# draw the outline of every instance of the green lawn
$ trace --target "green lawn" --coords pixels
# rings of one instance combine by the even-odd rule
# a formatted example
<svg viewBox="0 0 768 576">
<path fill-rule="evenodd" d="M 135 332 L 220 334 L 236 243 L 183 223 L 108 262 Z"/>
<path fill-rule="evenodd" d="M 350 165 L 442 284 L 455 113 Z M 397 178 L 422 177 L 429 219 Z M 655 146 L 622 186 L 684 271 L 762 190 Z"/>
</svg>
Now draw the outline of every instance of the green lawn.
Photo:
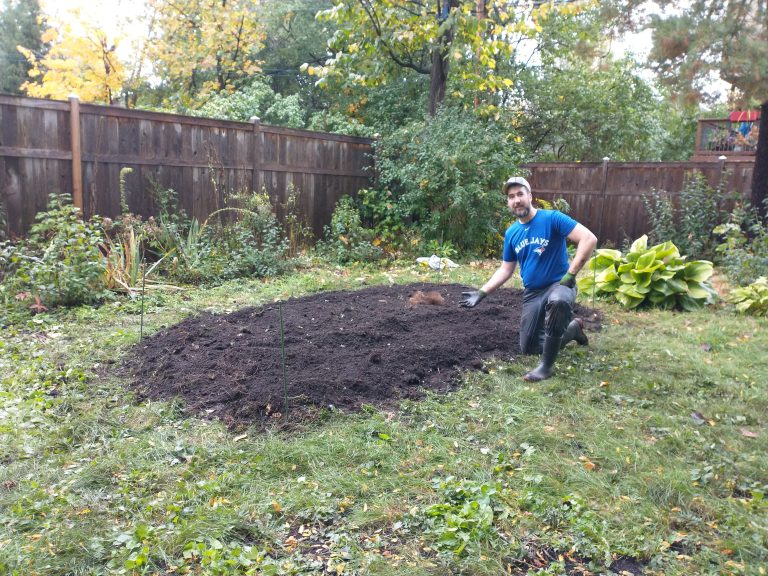
<svg viewBox="0 0 768 576">
<path fill-rule="evenodd" d="M 590 334 L 590 348 L 567 348 L 559 359 L 557 377 L 533 386 L 519 377 L 537 361 L 490 363 L 488 373 L 469 373 L 458 392 L 406 403 L 393 413 L 370 408 L 354 416 L 333 412 L 291 433 L 232 432 L 216 422 L 184 416 L 178 403 L 137 402 L 120 374 L 120 360 L 139 337 L 139 303 L 123 301 L 34 317 L 25 325 L 3 329 L 0 347 L 0 572 L 4 574 L 411 574 L 564 574 L 574 563 L 607 575 L 609 566 L 643 565 L 644 574 L 767 574 L 768 555 L 768 320 L 737 316 L 724 306 L 686 314 L 657 311 L 627 312 L 597 301 L 605 317 L 603 332 Z M 361 287 L 366 284 L 428 280 L 479 285 L 494 269 L 490 262 L 439 275 L 407 266 L 381 271 L 365 268 L 308 268 L 268 282 L 238 282 L 215 288 L 150 294 L 146 300 L 145 326 L 149 333 L 199 310 L 225 311 L 316 291 Z"/>
</svg>

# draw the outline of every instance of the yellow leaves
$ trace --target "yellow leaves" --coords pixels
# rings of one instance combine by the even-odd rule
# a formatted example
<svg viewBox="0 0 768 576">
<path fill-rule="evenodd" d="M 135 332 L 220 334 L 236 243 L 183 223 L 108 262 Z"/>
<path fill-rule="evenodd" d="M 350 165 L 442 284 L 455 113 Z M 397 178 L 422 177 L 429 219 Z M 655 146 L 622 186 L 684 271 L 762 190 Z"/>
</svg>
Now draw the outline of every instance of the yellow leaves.
<svg viewBox="0 0 768 576">
<path fill-rule="evenodd" d="M 209 506 L 212 508 L 217 508 L 231 503 L 231 501 L 223 497 L 217 496 L 212 496 L 209 501 Z"/>
<path fill-rule="evenodd" d="M 84 101 L 93 101 L 109 103 L 119 95 L 126 78 L 125 66 L 117 57 L 116 52 L 119 40 L 108 36 L 102 29 L 86 22 L 78 22 L 77 31 L 70 22 L 56 24 L 43 35 L 43 40 L 51 44 L 51 48 L 41 59 L 37 59 L 30 51 L 22 47 L 18 48 L 31 64 L 30 80 L 20 87 L 30 96 L 47 98 L 66 99 L 73 91 Z"/>
<path fill-rule="evenodd" d="M 583 466 L 586 470 L 591 471 L 595 469 L 597 465 L 593 462 L 587 457 L 582 455 L 578 458 L 582 463 Z"/>
</svg>

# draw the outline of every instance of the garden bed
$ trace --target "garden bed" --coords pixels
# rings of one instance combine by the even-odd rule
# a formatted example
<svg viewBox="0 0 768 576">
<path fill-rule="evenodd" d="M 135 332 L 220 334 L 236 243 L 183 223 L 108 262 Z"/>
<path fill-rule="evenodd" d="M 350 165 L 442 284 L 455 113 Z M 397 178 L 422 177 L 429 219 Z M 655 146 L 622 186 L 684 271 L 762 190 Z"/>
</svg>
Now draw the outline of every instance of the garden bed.
<svg viewBox="0 0 768 576">
<path fill-rule="evenodd" d="M 359 410 L 363 405 L 386 406 L 405 398 L 420 398 L 426 390 L 446 391 L 454 387 L 462 370 L 483 369 L 485 361 L 491 358 L 510 360 L 519 355 L 519 324 L 523 294 L 517 289 L 500 289 L 475 309 L 459 308 L 463 286 L 455 284 L 413 284 L 403 286 L 373 287 L 355 291 L 326 292 L 282 302 L 285 363 L 281 343 L 280 303 L 276 303 L 257 308 L 249 307 L 227 315 L 204 314 L 192 317 L 143 340 L 131 365 L 140 396 L 152 398 L 181 397 L 190 412 L 221 419 L 231 426 L 295 422 L 326 409 Z M 576 315 L 594 318 L 592 311 L 577 305 Z M 600 325 L 598 321 L 586 323 L 589 329 Z"/>
</svg>

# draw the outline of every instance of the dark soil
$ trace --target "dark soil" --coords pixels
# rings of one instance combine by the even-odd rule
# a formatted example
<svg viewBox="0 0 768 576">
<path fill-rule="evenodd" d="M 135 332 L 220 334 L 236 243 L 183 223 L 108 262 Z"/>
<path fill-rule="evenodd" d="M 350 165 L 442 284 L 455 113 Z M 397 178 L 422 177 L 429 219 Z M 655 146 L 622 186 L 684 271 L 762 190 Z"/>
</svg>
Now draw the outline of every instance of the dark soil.
<svg viewBox="0 0 768 576">
<path fill-rule="evenodd" d="M 399 399 L 421 397 L 425 390 L 447 391 L 456 385 L 461 370 L 482 369 L 484 360 L 494 357 L 508 360 L 519 355 L 518 331 L 522 300 L 520 289 L 501 289 L 471 310 L 458 306 L 464 286 L 456 285 L 417 284 L 404 286 L 376 287 L 347 292 L 326 292 L 282 302 L 285 361 L 285 381 L 283 375 L 279 304 L 249 308 L 225 315 L 204 314 L 187 319 L 144 340 L 138 349 L 138 357 L 130 362 L 141 397 L 162 398 L 181 397 L 191 412 L 224 420 L 230 427 L 283 421 L 285 395 L 291 423 L 329 407 L 354 411 L 365 405 L 394 405 Z M 576 316 L 594 318 L 591 311 L 577 306 Z"/>
</svg>

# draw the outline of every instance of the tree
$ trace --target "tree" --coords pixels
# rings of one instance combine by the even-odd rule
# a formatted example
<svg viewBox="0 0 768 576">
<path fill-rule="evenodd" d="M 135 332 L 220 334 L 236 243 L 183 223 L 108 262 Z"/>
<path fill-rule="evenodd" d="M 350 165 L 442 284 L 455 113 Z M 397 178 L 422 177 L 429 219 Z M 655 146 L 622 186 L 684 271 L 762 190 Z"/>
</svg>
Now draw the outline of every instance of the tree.
<svg viewBox="0 0 768 576">
<path fill-rule="evenodd" d="M 676 8 L 677 12 L 671 16 L 653 16 L 650 24 L 654 31 L 654 45 L 651 56 L 662 81 L 676 88 L 683 98 L 699 100 L 707 97 L 707 84 L 714 73 L 736 88 L 741 105 L 748 106 L 759 104 L 761 110 L 760 127 L 752 184 L 752 203 L 765 215 L 765 202 L 768 197 L 768 7 L 765 0 L 697 0 L 693 2 L 680 2 L 676 0 L 661 0 L 661 9 Z"/>
<path fill-rule="evenodd" d="M 105 32 L 96 26 L 80 20 L 76 26 L 69 22 L 60 23 L 47 29 L 42 36 L 42 41 L 51 45 L 49 51 L 41 57 L 33 50 L 28 47 L 19 47 L 19 51 L 25 56 L 31 67 L 28 74 L 31 79 L 22 85 L 21 89 L 29 95 L 35 97 L 66 99 L 73 91 L 84 101 L 110 103 L 120 95 L 125 78 L 125 68 L 116 55 L 118 39 L 110 39 Z"/>
<path fill-rule="evenodd" d="M 38 0 L 3 0 L 0 4 L 0 92 L 21 94 L 21 86 L 28 78 L 28 72 L 31 66 L 28 60 L 18 51 L 17 46 L 24 46 L 39 57 L 44 53 L 45 46 L 41 38 L 45 28 L 44 21 L 41 16 Z"/>
<path fill-rule="evenodd" d="M 169 93 L 166 104 L 176 104 L 176 108 L 194 108 L 203 103 L 211 95 L 225 90 L 233 91 L 248 77 L 262 70 L 255 56 L 262 47 L 264 35 L 258 16 L 259 0 L 149 0 L 150 7 L 154 10 L 153 43 L 149 50 L 149 56 L 154 65 L 154 73 L 161 78 Z"/>
<path fill-rule="evenodd" d="M 653 145 L 660 130 L 657 112 L 659 105 L 650 86 L 639 77 L 633 65 L 626 61 L 611 62 L 598 68 L 577 60 L 555 66 L 547 66 L 522 72 L 519 81 L 525 97 L 523 105 L 525 113 L 520 115 L 520 133 L 537 160 L 572 161 L 598 161 L 606 156 L 617 161 L 658 160 L 659 147 Z"/>
<path fill-rule="evenodd" d="M 510 0 L 342 0 L 336 6 L 319 14 L 319 18 L 334 23 L 338 28 L 330 43 L 331 54 L 321 66 L 305 66 L 309 74 L 319 76 L 321 85 L 335 80 L 340 86 L 379 86 L 398 78 L 404 69 L 429 77 L 428 111 L 432 116 L 448 95 L 463 101 L 483 100 L 486 108 L 495 107 L 493 97 L 513 85 L 512 79 L 498 74 L 498 64 L 512 57 L 515 38 L 535 36 L 539 18 L 553 9 L 575 11 L 582 9 L 578 5 L 565 2 L 535 3 L 530 11 L 517 7 L 518 2 Z"/>
</svg>

